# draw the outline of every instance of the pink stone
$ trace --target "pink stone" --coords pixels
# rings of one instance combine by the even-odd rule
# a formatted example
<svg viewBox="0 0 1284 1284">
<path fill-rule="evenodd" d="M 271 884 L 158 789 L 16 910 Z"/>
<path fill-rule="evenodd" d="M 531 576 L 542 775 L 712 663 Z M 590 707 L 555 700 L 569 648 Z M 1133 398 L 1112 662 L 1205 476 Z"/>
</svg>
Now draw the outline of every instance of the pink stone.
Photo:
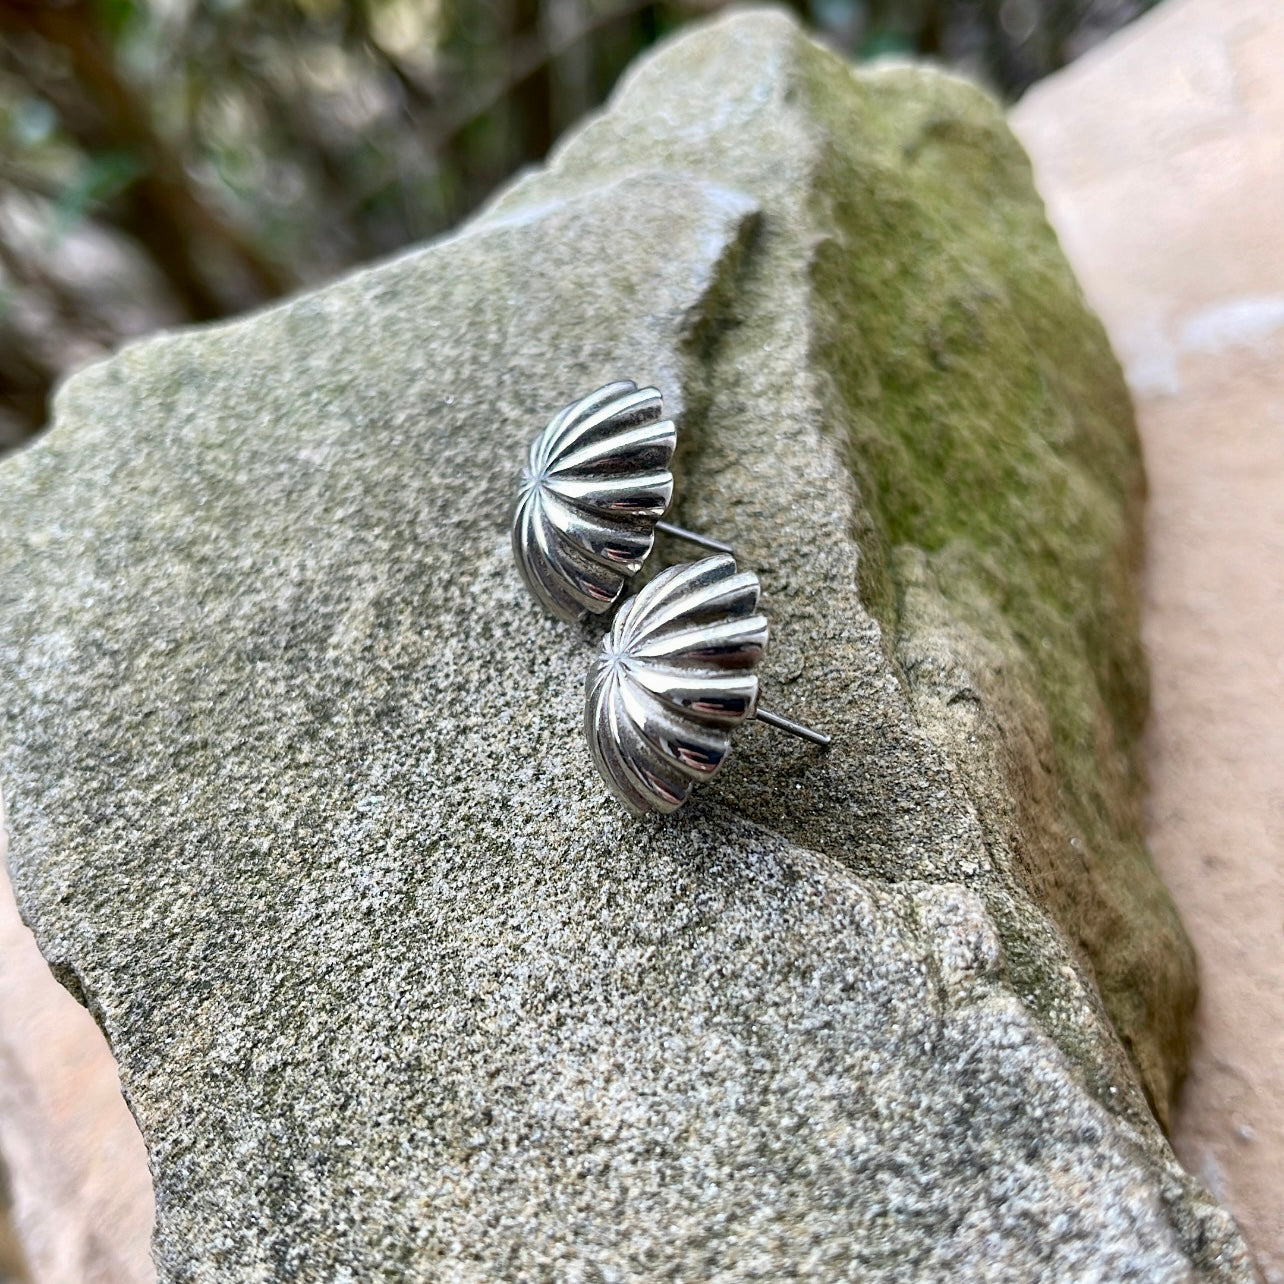
<svg viewBox="0 0 1284 1284">
<path fill-rule="evenodd" d="M 1145 632 L 1153 664 L 1150 825 L 1152 849 L 1199 951 L 1203 991 L 1195 1056 L 1172 1138 L 1179 1157 L 1234 1212 L 1269 1281 L 1284 1281 L 1284 8 L 1275 0 L 1172 0 L 1083 60 L 1029 92 L 1011 121 L 1029 151 L 1050 215 L 1090 301 L 1104 319 L 1135 394 L 1151 486 Z"/>
</svg>

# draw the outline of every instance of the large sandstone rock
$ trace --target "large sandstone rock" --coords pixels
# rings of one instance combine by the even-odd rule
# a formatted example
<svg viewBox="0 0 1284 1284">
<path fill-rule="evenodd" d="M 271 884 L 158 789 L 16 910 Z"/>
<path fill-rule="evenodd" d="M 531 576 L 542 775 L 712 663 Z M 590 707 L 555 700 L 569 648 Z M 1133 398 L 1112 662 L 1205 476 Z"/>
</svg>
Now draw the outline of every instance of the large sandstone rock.
<svg viewBox="0 0 1284 1284">
<path fill-rule="evenodd" d="M 1149 736 L 1150 841 L 1200 952 L 1202 994 L 1191 1071 L 1172 1132 L 1176 1153 L 1235 1212 L 1268 1284 L 1284 1284 L 1284 753 L 1284 505 L 1284 77 L 1284 8 L 1274 0 L 1168 0 L 1135 28 L 1026 97 L 1014 117 L 1069 255 L 1117 345 L 1135 395 L 1151 486 L 1144 631 L 1154 671 L 1154 711 Z"/>
<path fill-rule="evenodd" d="M 14 887 L 48 961 L 106 1030 L 149 1150 L 157 1194 L 156 1252 L 163 1279 L 319 1278 L 1252 1278 L 1233 1224 L 1176 1165 L 1159 1127 L 1182 1067 L 1193 988 L 1192 954 L 1141 842 L 1137 739 L 1145 707 L 1135 577 L 1142 478 L 1127 397 L 1099 325 L 1086 311 L 1033 194 L 1027 164 L 992 103 L 965 85 L 920 69 L 857 75 L 777 15 L 754 13 L 688 36 L 634 71 L 607 112 L 454 238 L 245 322 L 144 343 L 67 385 L 52 434 L 0 471 L 0 669 Z M 506 513 L 525 445 L 552 408 L 619 374 L 659 384 L 681 422 L 679 519 L 724 535 L 762 576 L 775 635 L 763 682 L 775 707 L 826 725 L 837 741 L 827 758 L 753 727 L 726 775 L 671 821 L 633 822 L 605 794 L 578 735 L 586 637 L 541 617 L 523 594 L 508 552 Z"/>
</svg>

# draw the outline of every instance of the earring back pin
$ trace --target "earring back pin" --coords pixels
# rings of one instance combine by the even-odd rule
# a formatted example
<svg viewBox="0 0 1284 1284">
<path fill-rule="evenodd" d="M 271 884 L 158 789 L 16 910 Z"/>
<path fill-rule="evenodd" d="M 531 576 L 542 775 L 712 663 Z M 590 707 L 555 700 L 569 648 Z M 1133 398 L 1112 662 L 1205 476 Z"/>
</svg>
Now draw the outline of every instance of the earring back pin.
<svg viewBox="0 0 1284 1284">
<path fill-rule="evenodd" d="M 662 520 L 655 523 L 654 529 L 670 536 L 705 548 L 717 553 L 723 553 L 734 556 L 734 549 L 729 545 L 723 542 L 697 533 L 672 523 Z"/>
<path fill-rule="evenodd" d="M 758 706 L 754 714 L 755 719 L 784 732 L 822 747 L 831 746 L 832 738 L 826 734 Z"/>
</svg>

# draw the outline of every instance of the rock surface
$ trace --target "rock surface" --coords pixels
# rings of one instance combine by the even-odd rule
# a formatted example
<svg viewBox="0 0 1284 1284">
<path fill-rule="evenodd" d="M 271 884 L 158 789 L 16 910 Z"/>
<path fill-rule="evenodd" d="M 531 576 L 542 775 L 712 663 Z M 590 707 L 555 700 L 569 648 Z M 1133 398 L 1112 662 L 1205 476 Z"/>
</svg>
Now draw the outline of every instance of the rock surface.
<svg viewBox="0 0 1284 1284">
<path fill-rule="evenodd" d="M 155 1275 L 148 1249 L 153 1219 L 153 1199 L 142 1140 L 123 1102 L 112 1054 L 88 1012 L 54 982 L 29 933 L 19 919 L 5 873 L 0 871 L 0 1135 L 13 1225 L 21 1244 L 22 1271 L 14 1270 L 14 1278 L 37 1284 L 141 1284 Z M 8 1284 L 7 1256 L 0 1252 L 0 1281 Z M 0 855 L 6 845 L 0 832 Z"/>
<path fill-rule="evenodd" d="M 1271 0 L 1170 0 L 1131 32 L 1028 97 L 1013 116 L 1069 255 L 1121 353 L 1137 401 L 1151 487 L 1145 622 L 1155 693 L 1149 748 L 1151 842 L 1200 952 L 1202 993 L 1191 1072 L 1172 1133 L 1177 1154 L 1234 1210 L 1270 1284 L 1284 1284 L 1284 746 L 1284 505 L 1284 79 L 1284 10 Z"/>
<path fill-rule="evenodd" d="M 1194 983 L 1191 951 L 1142 844 L 1138 736 L 1146 703 L 1135 584 L 1142 478 L 1126 390 L 1033 197 L 1027 163 L 992 104 L 964 84 L 918 69 L 856 75 L 777 15 L 752 13 L 685 37 L 636 69 L 604 114 L 457 236 L 246 322 L 144 343 L 66 385 L 51 434 L 0 469 L 0 680 L 15 889 L 47 960 L 107 1031 L 154 1170 L 163 1279 L 775 1277 L 1251 1279 L 1234 1225 L 1177 1166 L 1158 1126 L 1181 1072 Z M 679 520 L 721 533 L 762 577 L 775 635 L 763 681 L 775 707 L 826 725 L 838 743 L 826 759 L 751 727 L 731 769 L 673 821 L 634 823 L 608 800 L 578 735 L 586 638 L 541 617 L 523 596 L 507 548 L 506 514 L 525 443 L 550 412 L 581 390 L 622 374 L 662 386 L 681 422 Z"/>
</svg>

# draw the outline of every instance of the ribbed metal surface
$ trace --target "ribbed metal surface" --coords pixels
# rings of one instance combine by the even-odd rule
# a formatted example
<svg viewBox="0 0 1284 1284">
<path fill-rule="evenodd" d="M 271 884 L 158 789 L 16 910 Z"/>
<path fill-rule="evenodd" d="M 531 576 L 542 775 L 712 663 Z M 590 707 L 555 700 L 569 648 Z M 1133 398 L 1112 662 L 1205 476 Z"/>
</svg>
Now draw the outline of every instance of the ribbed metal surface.
<svg viewBox="0 0 1284 1284">
<path fill-rule="evenodd" d="M 676 444 L 675 424 L 664 418 L 660 394 L 655 388 L 639 388 L 630 380 L 608 384 L 560 411 L 532 443 L 528 466 L 523 470 L 512 532 L 514 554 L 524 582 L 546 611 L 568 622 L 610 610 L 652 549 L 655 527 L 672 499 L 673 479 L 669 466 Z"/>
<path fill-rule="evenodd" d="M 596 766 L 616 797 L 635 815 L 672 812 L 686 801 L 694 784 L 712 777 L 729 758 L 731 732 L 755 713 L 759 682 L 752 670 L 762 656 L 768 640 L 768 621 L 757 611 L 760 589 L 756 575 L 738 571 L 731 556 L 721 555 L 667 568 L 621 607 L 589 670 L 586 683 L 585 730 Z"/>
</svg>

